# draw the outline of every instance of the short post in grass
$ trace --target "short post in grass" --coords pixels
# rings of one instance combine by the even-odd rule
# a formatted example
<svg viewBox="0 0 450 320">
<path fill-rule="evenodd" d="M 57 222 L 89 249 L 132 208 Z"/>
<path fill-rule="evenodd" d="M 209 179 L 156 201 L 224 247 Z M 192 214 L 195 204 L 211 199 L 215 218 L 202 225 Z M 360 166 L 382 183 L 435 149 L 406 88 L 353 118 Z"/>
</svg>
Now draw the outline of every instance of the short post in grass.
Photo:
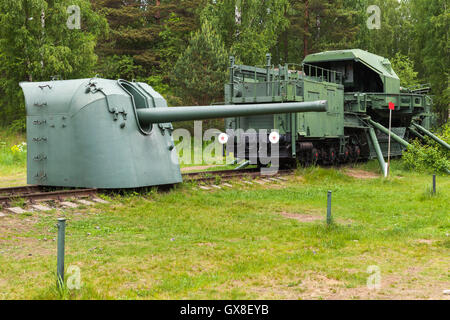
<svg viewBox="0 0 450 320">
<path fill-rule="evenodd" d="M 432 187 L 432 194 L 435 195 L 436 193 L 436 176 L 437 175 L 433 174 Z"/>
<path fill-rule="evenodd" d="M 65 233 L 66 219 L 64 218 L 58 218 L 57 226 L 58 228 L 57 251 L 57 286 L 58 288 L 62 288 L 64 283 L 64 265 L 65 243 Z"/>
<path fill-rule="evenodd" d="M 331 201 L 332 191 L 328 191 L 327 196 L 327 217 L 326 222 L 327 220 L 327 225 L 331 225 L 332 221 L 331 210 Z"/>
</svg>

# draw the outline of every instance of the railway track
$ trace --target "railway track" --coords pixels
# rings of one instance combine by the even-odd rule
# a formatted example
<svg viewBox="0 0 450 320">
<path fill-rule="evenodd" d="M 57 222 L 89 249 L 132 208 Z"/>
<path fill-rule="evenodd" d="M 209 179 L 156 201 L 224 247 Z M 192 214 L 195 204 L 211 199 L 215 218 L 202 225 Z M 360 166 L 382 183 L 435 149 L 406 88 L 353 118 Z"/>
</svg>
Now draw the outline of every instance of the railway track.
<svg viewBox="0 0 450 320">
<path fill-rule="evenodd" d="M 260 169 L 254 168 L 255 169 L 233 170 L 205 171 L 188 173 L 182 175 L 185 181 L 209 182 L 214 181 L 219 177 L 223 180 L 236 178 L 241 177 L 255 178 L 260 177 L 269 177 L 285 175 L 292 174 L 295 170 L 280 170 L 273 174 L 265 175 L 262 174 Z"/>
<path fill-rule="evenodd" d="M 94 189 L 62 189 L 52 188 L 35 185 L 27 185 L 24 186 L 0 188 L 0 204 L 3 205 L 12 203 L 16 200 L 21 199 L 27 202 L 32 203 L 43 201 L 48 201 L 53 200 L 62 201 L 69 198 L 83 198 L 94 197 L 102 190 Z M 232 180 L 234 178 L 241 178 L 245 177 L 253 179 L 259 177 L 271 177 L 291 174 L 294 170 L 281 170 L 272 175 L 263 175 L 260 171 L 260 169 L 254 168 L 255 169 L 232 170 L 205 171 L 197 172 L 185 173 L 182 175 L 184 181 L 192 181 L 209 184 L 213 183 L 220 179 L 220 181 Z"/>
<path fill-rule="evenodd" d="M 0 188 L 0 204 L 6 204 L 18 199 L 22 199 L 28 202 L 32 203 L 40 201 L 44 201 L 55 200 L 61 201 L 68 198 L 81 198 L 90 197 L 96 195 L 98 190 L 96 189 L 70 189 L 54 190 L 48 189 L 48 191 L 44 188 L 40 186 L 32 186 L 24 186 L 4 188 Z"/>
</svg>

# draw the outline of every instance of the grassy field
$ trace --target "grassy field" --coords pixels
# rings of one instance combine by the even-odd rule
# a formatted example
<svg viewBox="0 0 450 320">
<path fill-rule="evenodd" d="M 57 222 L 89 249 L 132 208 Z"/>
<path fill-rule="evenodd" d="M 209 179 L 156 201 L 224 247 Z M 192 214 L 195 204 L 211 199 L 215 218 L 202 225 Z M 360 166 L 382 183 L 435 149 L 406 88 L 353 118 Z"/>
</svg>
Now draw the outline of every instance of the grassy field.
<svg viewBox="0 0 450 320">
<path fill-rule="evenodd" d="M 442 291 L 450 288 L 449 250 L 450 217 L 449 213 L 450 177 L 437 176 L 438 195 L 430 195 L 431 175 L 403 171 L 401 161 L 394 161 L 390 180 L 377 177 L 377 163 L 373 161 L 355 168 L 328 169 L 314 168 L 300 170 L 286 182 L 261 185 L 237 185 L 228 190 L 201 191 L 193 184 L 185 183 L 168 192 L 104 196 L 110 203 L 62 211 L 58 210 L 20 215 L 8 215 L 0 218 L 0 299 L 268 299 L 449 299 Z M 56 219 L 59 215 L 69 218 L 66 239 L 66 267 L 79 266 L 81 275 L 81 290 L 55 290 L 56 252 Z M 333 226 L 325 225 L 327 190 L 333 190 Z M 380 276 L 379 288 L 369 289 L 366 282 L 376 275 L 368 266 L 376 266 Z"/>
<path fill-rule="evenodd" d="M 22 145 L 26 140 L 23 134 L 8 133 L 6 129 L 0 128 L 0 187 L 17 186 L 26 184 L 26 145 Z"/>
</svg>

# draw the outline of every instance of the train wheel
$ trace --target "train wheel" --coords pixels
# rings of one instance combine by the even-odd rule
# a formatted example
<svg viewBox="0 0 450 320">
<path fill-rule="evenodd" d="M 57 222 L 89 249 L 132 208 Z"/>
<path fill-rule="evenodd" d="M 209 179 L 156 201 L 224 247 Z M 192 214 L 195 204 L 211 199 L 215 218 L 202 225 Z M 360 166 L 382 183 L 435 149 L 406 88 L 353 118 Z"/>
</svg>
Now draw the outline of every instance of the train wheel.
<svg viewBox="0 0 450 320">
<path fill-rule="evenodd" d="M 360 150 L 359 146 L 355 146 L 355 160 L 358 160 L 361 155 L 361 148 Z"/>
<path fill-rule="evenodd" d="M 322 148 L 320 152 L 320 156 L 323 164 L 328 164 L 329 162 L 329 157 L 328 153 L 326 149 Z"/>
<path fill-rule="evenodd" d="M 311 159 L 312 164 L 316 164 L 319 161 L 320 157 L 319 151 L 315 148 L 313 148 L 311 152 Z"/>
<path fill-rule="evenodd" d="M 356 145 L 355 147 L 354 145 L 354 160 L 357 161 L 360 157 L 361 152 L 360 147 Z"/>
<path fill-rule="evenodd" d="M 330 148 L 328 153 L 329 157 L 328 158 L 330 163 L 334 164 L 336 161 L 337 155 L 336 157 L 336 152 L 334 148 Z"/>
<path fill-rule="evenodd" d="M 339 157 L 341 162 L 344 163 L 345 163 L 349 160 L 350 156 L 350 150 L 346 145 L 344 148 L 344 153 Z"/>
</svg>

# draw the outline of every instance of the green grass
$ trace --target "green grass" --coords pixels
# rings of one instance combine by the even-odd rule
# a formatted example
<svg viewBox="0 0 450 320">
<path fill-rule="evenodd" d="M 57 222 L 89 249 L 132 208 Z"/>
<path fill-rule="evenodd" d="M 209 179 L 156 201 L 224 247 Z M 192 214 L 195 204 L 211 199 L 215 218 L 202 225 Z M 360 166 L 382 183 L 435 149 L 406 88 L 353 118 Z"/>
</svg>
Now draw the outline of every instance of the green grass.
<svg viewBox="0 0 450 320">
<path fill-rule="evenodd" d="M 202 166 L 206 167 L 202 170 L 210 171 L 219 170 L 225 170 L 232 169 L 236 167 L 236 165 L 230 164 L 234 159 L 234 157 L 229 154 L 226 158 L 222 153 L 216 155 L 213 145 L 210 144 L 213 142 L 207 141 L 199 142 L 195 143 L 194 139 L 192 136 L 190 145 L 191 145 L 190 149 L 185 146 L 179 141 L 176 142 L 177 150 L 179 158 L 181 168 L 185 168 Z M 195 154 L 200 155 L 201 153 L 201 157 L 195 157 Z M 184 155 L 185 151 L 189 153 L 185 157 Z M 205 166 L 212 166 L 208 168 Z M 199 145 L 202 148 L 198 148 Z"/>
<path fill-rule="evenodd" d="M 357 179 L 347 176 L 342 170 L 315 168 L 302 169 L 282 185 L 237 187 L 230 190 L 199 191 L 186 183 L 167 193 L 130 194 L 125 196 L 111 196 L 109 204 L 78 210 L 18 216 L 0 221 L 0 299 L 229 299 L 275 298 L 282 299 L 346 297 L 355 299 L 367 297 L 421 298 L 434 297 L 443 298 L 442 291 L 449 283 L 449 212 L 450 178 L 438 175 L 438 195 L 430 195 L 431 176 L 404 171 L 400 161 L 393 161 L 390 179 Z M 82 290 L 55 290 L 56 242 L 52 240 L 56 235 L 55 221 L 58 214 L 69 218 L 66 241 L 66 268 L 71 264 L 80 267 Z M 382 288 L 373 294 L 366 287 L 369 265 L 380 266 Z M 333 190 L 332 212 L 335 223 L 331 226 L 325 226 L 327 190 Z M 282 216 L 281 212 L 316 215 L 322 219 L 312 222 L 302 222 Z M 377 163 L 373 161 L 358 167 L 367 170 L 378 170 Z"/>
<path fill-rule="evenodd" d="M 21 152 L 15 152 L 11 149 L 14 145 L 18 145 L 26 141 L 24 134 L 16 133 L 10 133 L 4 129 L 0 129 L 0 187 L 22 185 L 26 184 L 26 148 Z"/>
</svg>

